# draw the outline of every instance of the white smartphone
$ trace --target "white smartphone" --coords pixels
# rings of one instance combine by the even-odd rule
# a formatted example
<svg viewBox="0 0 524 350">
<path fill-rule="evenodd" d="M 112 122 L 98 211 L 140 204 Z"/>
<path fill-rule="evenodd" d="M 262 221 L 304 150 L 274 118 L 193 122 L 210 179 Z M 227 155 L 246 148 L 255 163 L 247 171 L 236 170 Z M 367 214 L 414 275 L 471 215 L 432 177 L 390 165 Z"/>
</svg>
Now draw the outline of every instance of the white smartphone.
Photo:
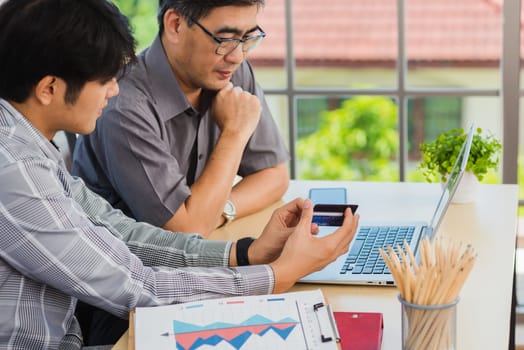
<svg viewBox="0 0 524 350">
<path fill-rule="evenodd" d="M 325 187 L 327 188 L 311 188 L 309 192 L 309 197 L 314 204 L 347 204 L 347 196 L 345 188 L 331 188 Z"/>
</svg>

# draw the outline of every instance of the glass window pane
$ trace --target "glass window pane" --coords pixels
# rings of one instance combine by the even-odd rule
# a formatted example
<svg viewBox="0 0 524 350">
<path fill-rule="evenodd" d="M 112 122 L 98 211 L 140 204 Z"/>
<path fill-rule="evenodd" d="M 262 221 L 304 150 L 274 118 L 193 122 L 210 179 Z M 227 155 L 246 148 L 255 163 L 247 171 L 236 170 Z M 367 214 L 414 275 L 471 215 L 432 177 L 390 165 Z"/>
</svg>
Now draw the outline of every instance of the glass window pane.
<svg viewBox="0 0 524 350">
<path fill-rule="evenodd" d="M 288 105 L 286 96 L 280 95 L 272 95 L 266 94 L 266 101 L 270 109 L 274 119 L 279 129 L 281 135 L 289 151 L 289 137 L 290 129 L 288 115 Z"/>
<path fill-rule="evenodd" d="M 406 53 L 408 61 L 407 82 L 409 86 L 418 87 L 451 87 L 494 88 L 499 86 L 500 82 L 499 71 L 502 43 L 502 1 L 446 0 L 434 1 L 406 0 Z"/>
<path fill-rule="evenodd" d="M 114 0 L 114 2 L 119 8 L 129 19 L 133 30 L 133 34 L 137 42 L 137 52 L 141 52 L 145 48 L 151 44 L 158 31 L 158 24 L 157 17 L 158 3 L 157 1 L 143 0 L 130 1 L 122 0 Z"/>
<path fill-rule="evenodd" d="M 279 129 L 281 136 L 289 152 L 290 150 L 290 128 L 288 114 L 288 98 L 284 95 L 274 95 L 266 94 L 266 101 L 270 109 L 274 119 Z M 288 170 L 291 175 L 292 167 L 291 162 L 288 162 Z"/>
<path fill-rule="evenodd" d="M 519 136 L 518 157 L 518 165 L 517 172 L 519 188 L 519 199 L 524 201 L 524 137 L 521 135 L 524 135 L 524 108 L 522 107 L 524 104 L 524 97 L 521 97 L 520 100 L 519 121 L 519 132 L 520 138 Z M 521 206 L 519 209 L 519 216 L 524 216 L 524 207 Z"/>
<path fill-rule="evenodd" d="M 424 97 L 412 98 L 408 100 L 408 159 L 406 177 L 407 181 L 426 181 L 418 167 L 421 159 L 420 144 L 424 142 L 432 142 L 442 133 L 454 128 L 462 128 L 466 129 L 474 122 L 476 128 L 481 128 L 483 135 L 493 134 L 502 144 L 502 120 L 500 104 L 500 97 L 463 97 L 451 96 L 449 97 Z M 500 161 L 498 169 L 489 171 L 482 181 L 484 183 L 502 183 L 502 162 Z"/>
<path fill-rule="evenodd" d="M 397 0 L 349 1 L 337 1 L 335 5 L 319 1 L 293 0 L 293 20 L 294 40 L 293 45 L 296 68 L 296 85 L 302 87 L 347 87 L 360 88 L 391 87 L 396 85 L 397 37 Z"/>
<path fill-rule="evenodd" d="M 248 54 L 248 59 L 255 68 L 255 73 L 257 80 L 265 89 L 270 88 L 282 88 L 287 86 L 287 79 L 285 67 L 286 47 L 285 14 L 285 0 L 273 0 L 265 2 L 265 6 L 260 11 L 258 18 L 258 22 L 267 35 L 259 46 L 254 50 Z"/>
<path fill-rule="evenodd" d="M 301 98 L 297 99 L 298 123 L 297 160 L 297 178 L 302 179 L 392 181 L 399 181 L 398 158 L 397 103 L 389 97 L 377 96 L 353 96 L 355 97 L 333 98 L 322 97 L 308 98 Z"/>
</svg>

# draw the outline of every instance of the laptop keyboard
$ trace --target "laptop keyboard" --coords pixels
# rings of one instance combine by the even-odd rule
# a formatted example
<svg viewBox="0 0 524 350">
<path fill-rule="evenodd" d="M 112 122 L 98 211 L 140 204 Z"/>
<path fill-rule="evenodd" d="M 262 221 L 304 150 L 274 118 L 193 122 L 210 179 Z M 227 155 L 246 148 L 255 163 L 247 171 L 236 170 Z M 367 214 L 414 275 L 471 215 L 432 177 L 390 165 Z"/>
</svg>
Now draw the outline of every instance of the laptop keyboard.
<svg viewBox="0 0 524 350">
<path fill-rule="evenodd" d="M 355 274 L 372 274 L 383 273 L 390 274 L 389 270 L 379 253 L 379 247 L 385 248 L 390 245 L 396 251 L 399 244 L 402 248 L 405 239 L 410 245 L 415 230 L 415 226 L 386 226 L 376 227 L 364 226 L 359 228 L 358 232 L 354 239 L 355 240 L 347 256 L 345 263 L 339 273 L 344 274 L 348 273 Z"/>
</svg>

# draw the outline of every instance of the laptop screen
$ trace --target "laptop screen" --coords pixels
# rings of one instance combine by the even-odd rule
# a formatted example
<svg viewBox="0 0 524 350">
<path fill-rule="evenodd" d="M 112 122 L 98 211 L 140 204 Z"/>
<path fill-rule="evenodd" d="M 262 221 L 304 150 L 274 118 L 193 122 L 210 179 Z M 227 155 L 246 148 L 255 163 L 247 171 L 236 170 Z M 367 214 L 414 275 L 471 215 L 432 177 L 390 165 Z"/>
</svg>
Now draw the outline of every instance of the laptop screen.
<svg viewBox="0 0 524 350">
<path fill-rule="evenodd" d="M 431 229 L 430 234 L 433 235 L 436 231 L 443 218 L 445 212 L 455 192 L 464 172 L 465 172 L 468 160 L 472 142 L 474 125 L 471 125 L 466 138 L 448 178 L 446 184 L 443 185 L 442 193 L 430 224 Z"/>
</svg>

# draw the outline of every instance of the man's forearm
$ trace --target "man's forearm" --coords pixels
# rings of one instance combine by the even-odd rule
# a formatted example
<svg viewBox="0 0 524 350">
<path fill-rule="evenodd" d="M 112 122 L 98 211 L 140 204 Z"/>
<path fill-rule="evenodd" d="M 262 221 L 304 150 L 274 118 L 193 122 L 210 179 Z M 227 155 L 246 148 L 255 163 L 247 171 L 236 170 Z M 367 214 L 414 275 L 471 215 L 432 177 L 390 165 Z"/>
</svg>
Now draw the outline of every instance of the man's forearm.
<svg viewBox="0 0 524 350">
<path fill-rule="evenodd" d="M 286 162 L 273 167 L 264 169 L 243 178 L 240 182 L 236 184 L 231 193 L 231 199 L 235 204 L 237 211 L 237 217 L 243 217 L 252 214 L 261 210 L 281 199 L 288 187 L 289 183 L 289 176 Z"/>
<path fill-rule="evenodd" d="M 226 200 L 229 198 L 233 184 L 241 159 L 244 147 L 247 141 L 245 138 L 228 134 L 220 137 L 202 174 L 191 187 L 191 194 L 175 214 L 163 227 L 172 231 L 193 232 L 201 233 L 206 238 L 209 233 L 223 222 L 222 214 Z"/>
</svg>

